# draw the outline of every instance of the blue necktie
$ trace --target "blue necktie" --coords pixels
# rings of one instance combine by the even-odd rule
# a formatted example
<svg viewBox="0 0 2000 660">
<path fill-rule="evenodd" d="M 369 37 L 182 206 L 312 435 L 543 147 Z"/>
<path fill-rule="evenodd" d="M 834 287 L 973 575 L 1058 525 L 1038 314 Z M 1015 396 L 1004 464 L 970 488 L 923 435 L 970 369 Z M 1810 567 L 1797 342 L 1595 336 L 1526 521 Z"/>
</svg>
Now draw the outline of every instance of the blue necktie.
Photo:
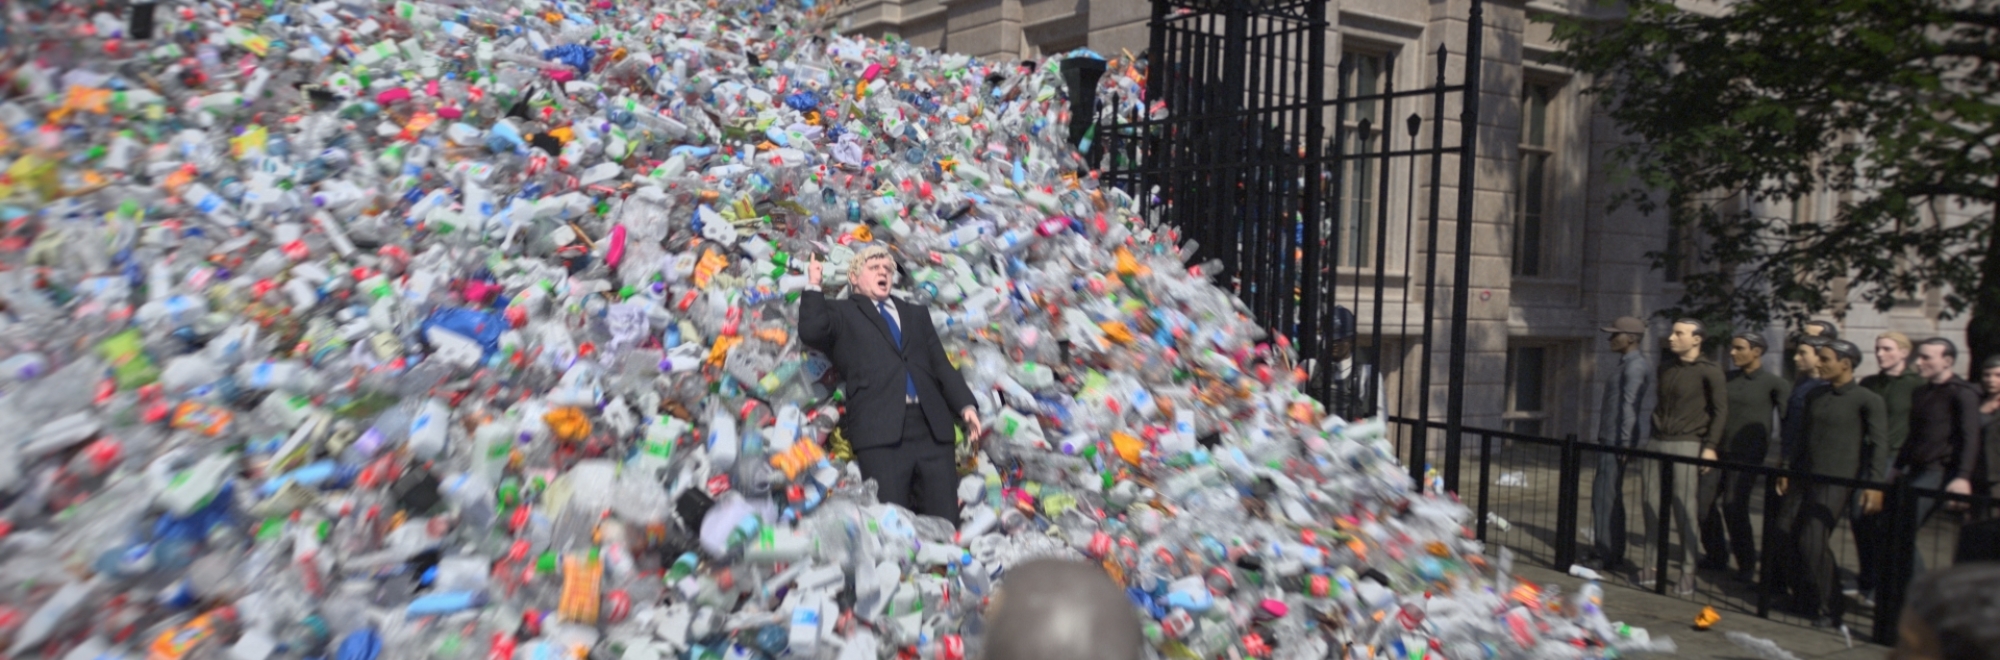
<svg viewBox="0 0 2000 660">
<path fill-rule="evenodd" d="M 903 342 L 900 328 L 895 316 L 889 313 L 886 301 L 877 302 L 878 311 L 887 324 L 891 335 L 898 348 L 902 348 Z M 906 394 L 908 398 L 913 399 L 918 395 L 914 383 L 913 376 L 906 373 Z"/>
</svg>

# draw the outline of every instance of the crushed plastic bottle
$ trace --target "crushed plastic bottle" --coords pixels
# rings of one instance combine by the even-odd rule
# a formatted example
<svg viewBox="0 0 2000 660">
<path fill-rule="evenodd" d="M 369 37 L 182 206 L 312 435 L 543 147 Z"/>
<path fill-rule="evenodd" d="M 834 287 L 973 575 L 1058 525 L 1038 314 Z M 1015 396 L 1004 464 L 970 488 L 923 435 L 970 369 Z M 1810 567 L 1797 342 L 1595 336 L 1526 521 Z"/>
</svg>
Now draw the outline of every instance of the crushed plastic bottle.
<svg viewBox="0 0 2000 660">
<path fill-rule="evenodd" d="M 1135 215 L 1132 197 L 1081 171 L 1058 65 L 989 61 L 827 32 L 824 3 L 672 0 L 320 3 L 164 2 L 7 4 L 0 130 L 0 424 L 19 430 L 0 443 L 0 641 L 13 657 L 281 660 L 311 658 L 977 658 L 984 606 L 1013 564 L 1039 557 L 1090 557 L 1128 589 L 1156 657 L 1604 657 L 1672 647 L 1606 621 L 1599 590 L 1573 600 L 1515 579 L 1463 531 L 1468 512 L 1445 495 L 1416 492 L 1376 422 L 1333 419 L 1298 387 L 1307 376 L 1286 339 L 1259 329 L 1241 302 L 1207 281 L 1191 241 Z M 961 527 L 880 503 L 845 453 L 839 375 L 795 333 L 806 262 L 824 262 L 828 289 L 844 286 L 849 257 L 869 244 L 890 246 L 902 272 L 896 294 L 923 305 L 972 389 L 988 436 L 962 442 Z M 1129 117 L 1164 112 L 1143 98 L 1144 61 L 1108 60 L 1099 100 Z"/>
</svg>

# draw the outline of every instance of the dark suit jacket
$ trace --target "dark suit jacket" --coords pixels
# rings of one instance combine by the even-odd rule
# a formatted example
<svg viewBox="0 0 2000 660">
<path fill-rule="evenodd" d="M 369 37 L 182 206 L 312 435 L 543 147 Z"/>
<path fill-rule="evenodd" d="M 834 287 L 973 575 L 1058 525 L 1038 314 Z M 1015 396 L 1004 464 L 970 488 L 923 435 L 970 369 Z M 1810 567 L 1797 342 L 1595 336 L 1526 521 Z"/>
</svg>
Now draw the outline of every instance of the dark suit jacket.
<svg viewBox="0 0 2000 660">
<path fill-rule="evenodd" d="M 829 301 L 821 292 L 809 291 L 802 294 L 798 319 L 800 340 L 827 355 L 845 380 L 846 411 L 841 422 L 849 442 L 856 451 L 893 445 L 901 440 L 906 395 L 905 374 L 912 375 L 920 403 L 935 441 L 945 445 L 953 442 L 958 412 L 976 403 L 963 377 L 949 362 L 926 308 L 891 297 L 899 317 L 904 346 L 898 351 L 884 318 L 864 296 Z"/>
</svg>

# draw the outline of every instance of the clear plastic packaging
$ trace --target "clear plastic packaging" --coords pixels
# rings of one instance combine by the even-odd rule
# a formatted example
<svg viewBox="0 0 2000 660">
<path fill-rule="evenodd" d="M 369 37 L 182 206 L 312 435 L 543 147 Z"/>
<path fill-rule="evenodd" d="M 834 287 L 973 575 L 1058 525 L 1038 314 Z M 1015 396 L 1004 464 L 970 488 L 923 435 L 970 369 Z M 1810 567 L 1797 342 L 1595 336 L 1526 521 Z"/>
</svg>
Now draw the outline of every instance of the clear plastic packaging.
<svg viewBox="0 0 2000 660">
<path fill-rule="evenodd" d="M 0 104 L 0 423 L 17 429 L 0 449 L 0 639 L 13 657 L 302 658 L 667 657 L 949 658 L 981 649 L 982 606 L 1021 560 L 1086 556 L 1121 578 L 1144 616 L 1155 655 L 1317 657 L 1341 648 L 1441 648 L 1451 657 L 1532 657 L 1581 648 L 1660 649 L 1660 643 L 1610 627 L 1597 601 L 1558 611 L 1514 602 L 1505 572 L 1462 535 L 1466 509 L 1443 497 L 1413 492 L 1377 422 L 1334 420 L 1298 390 L 1295 356 L 1189 262 L 1195 248 L 1136 215 L 1130 196 L 1089 176 L 1063 134 L 1068 93 L 1093 93 L 1126 114 L 1155 113 L 1142 97 L 1145 62 L 1116 61 L 1097 90 L 1066 90 L 1056 58 L 1028 68 L 826 31 L 828 4 L 808 1 L 244 3 L 168 1 L 86 12 L 66 4 L 9 4 L 4 55 L 16 93 Z M 903 274 L 895 294 L 923 306 L 973 393 L 985 434 L 962 443 L 961 526 L 882 504 L 836 436 L 847 395 L 831 362 L 796 337 L 808 262 L 824 263 L 824 294 L 839 297 L 853 253 L 889 246 Z"/>
</svg>

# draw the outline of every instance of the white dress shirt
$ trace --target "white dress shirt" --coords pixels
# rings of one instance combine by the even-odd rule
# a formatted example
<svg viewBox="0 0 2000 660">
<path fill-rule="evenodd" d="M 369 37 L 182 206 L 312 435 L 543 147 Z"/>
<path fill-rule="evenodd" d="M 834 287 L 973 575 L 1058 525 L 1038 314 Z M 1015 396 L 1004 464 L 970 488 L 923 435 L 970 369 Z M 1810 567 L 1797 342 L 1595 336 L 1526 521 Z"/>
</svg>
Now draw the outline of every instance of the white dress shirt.
<svg viewBox="0 0 2000 660">
<path fill-rule="evenodd" d="M 900 317 L 900 312 L 893 298 L 882 300 L 879 304 L 871 300 L 871 304 L 878 312 L 886 308 L 888 316 L 894 320 L 900 332 L 906 329 Z"/>
</svg>

